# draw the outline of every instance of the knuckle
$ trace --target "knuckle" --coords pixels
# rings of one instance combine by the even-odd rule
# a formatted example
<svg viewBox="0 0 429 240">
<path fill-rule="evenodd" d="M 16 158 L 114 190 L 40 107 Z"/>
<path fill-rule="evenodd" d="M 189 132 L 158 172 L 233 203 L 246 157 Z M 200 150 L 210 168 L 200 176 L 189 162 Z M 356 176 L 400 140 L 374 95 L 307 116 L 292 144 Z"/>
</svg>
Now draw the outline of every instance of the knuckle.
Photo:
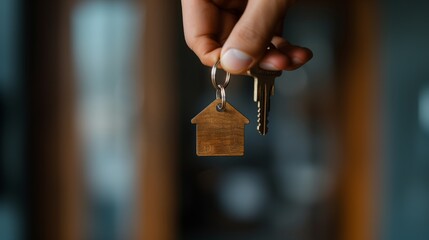
<svg viewBox="0 0 429 240">
<path fill-rule="evenodd" d="M 245 25 L 238 31 L 237 35 L 240 40 L 244 41 L 249 44 L 255 44 L 260 43 L 264 41 L 263 36 L 263 35 L 253 28 L 253 27 Z"/>
<path fill-rule="evenodd" d="M 200 60 L 203 65 L 207 66 L 211 66 L 213 65 L 211 59 L 210 59 L 206 57 L 201 57 L 201 58 Z"/>
</svg>

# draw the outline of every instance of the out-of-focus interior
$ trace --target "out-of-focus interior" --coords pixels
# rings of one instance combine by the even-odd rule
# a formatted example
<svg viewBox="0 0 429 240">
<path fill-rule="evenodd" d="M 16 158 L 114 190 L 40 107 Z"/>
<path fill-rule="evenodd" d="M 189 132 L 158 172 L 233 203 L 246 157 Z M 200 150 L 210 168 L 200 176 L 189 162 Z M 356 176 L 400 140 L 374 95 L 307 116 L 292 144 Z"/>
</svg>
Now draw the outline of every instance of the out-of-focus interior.
<svg viewBox="0 0 429 240">
<path fill-rule="evenodd" d="M 256 129 L 257 108 L 252 98 L 253 79 L 234 75 L 226 91 L 228 101 L 251 120 L 245 129 L 245 157 L 198 157 L 195 153 L 195 126 L 189 121 L 215 98 L 215 91 L 211 85 L 209 67 L 203 66 L 184 41 L 179 1 L 151 0 L 0 0 L 0 126 L 0 240 L 37 239 L 144 240 L 240 240 L 308 240 L 313 239 L 364 240 L 429 240 L 429 70 L 426 59 L 429 54 L 429 1 L 369 0 L 301 0 L 291 7 L 285 20 L 284 35 L 290 42 L 310 48 L 315 56 L 310 62 L 298 70 L 283 73 L 276 81 L 275 95 L 271 99 L 268 135 L 260 136 Z"/>
</svg>

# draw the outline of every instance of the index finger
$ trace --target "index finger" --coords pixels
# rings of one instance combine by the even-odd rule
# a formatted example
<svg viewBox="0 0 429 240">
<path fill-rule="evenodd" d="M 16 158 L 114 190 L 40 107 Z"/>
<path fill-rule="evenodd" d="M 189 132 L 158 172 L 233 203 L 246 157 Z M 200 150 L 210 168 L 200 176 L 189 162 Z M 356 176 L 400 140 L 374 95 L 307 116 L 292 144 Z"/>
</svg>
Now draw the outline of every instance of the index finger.
<svg viewBox="0 0 429 240">
<path fill-rule="evenodd" d="M 190 49 L 196 54 L 204 65 L 212 66 L 216 62 L 221 50 L 221 45 L 217 40 L 217 36 L 219 31 L 219 27 L 217 23 L 218 19 L 219 10 L 211 1 L 205 0 L 182 0 L 183 27 L 184 29 L 185 40 Z"/>
</svg>

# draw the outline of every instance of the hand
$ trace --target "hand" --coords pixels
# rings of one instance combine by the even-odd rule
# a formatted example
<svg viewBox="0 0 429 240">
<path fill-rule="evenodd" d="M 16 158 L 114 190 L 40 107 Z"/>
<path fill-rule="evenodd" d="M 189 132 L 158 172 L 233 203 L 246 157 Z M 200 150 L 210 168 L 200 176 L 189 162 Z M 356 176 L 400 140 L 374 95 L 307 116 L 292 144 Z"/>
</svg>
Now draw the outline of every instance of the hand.
<svg viewBox="0 0 429 240">
<path fill-rule="evenodd" d="M 222 68 L 231 73 L 238 74 L 244 72 L 256 64 L 267 70 L 292 70 L 298 68 L 311 59 L 312 53 L 309 49 L 289 44 L 281 35 L 285 12 L 292 1 L 288 0 L 182 0 L 182 5 L 185 39 L 188 45 L 195 53 L 204 65 L 213 66 L 220 57 Z M 276 49 L 266 51 L 271 42 L 275 45 Z"/>
</svg>

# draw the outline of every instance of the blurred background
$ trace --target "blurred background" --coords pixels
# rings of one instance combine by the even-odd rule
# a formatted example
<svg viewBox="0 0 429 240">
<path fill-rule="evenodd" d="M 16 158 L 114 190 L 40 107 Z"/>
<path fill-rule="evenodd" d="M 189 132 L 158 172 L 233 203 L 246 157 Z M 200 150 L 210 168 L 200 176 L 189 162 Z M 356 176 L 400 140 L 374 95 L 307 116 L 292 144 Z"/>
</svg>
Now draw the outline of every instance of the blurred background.
<svg viewBox="0 0 429 240">
<path fill-rule="evenodd" d="M 195 127 L 189 121 L 215 98 L 209 71 L 185 45 L 182 28 L 180 2 L 161 0 L 0 0 L 0 240 L 51 239 L 125 240 L 129 239 L 166 240 L 180 239 L 187 240 L 288 240 L 332 239 L 347 240 L 429 240 L 429 70 L 427 58 L 429 54 L 429 2 L 421 0 L 348 0 L 301 0 L 290 9 L 284 25 L 285 37 L 293 43 L 313 49 L 314 58 L 299 70 L 284 73 L 276 82 L 276 92 L 271 103 L 269 134 L 261 137 L 256 130 L 256 104 L 252 102 L 253 79 L 234 76 L 227 90 L 227 100 L 252 121 L 245 129 L 245 157 L 196 157 L 195 152 Z"/>
</svg>

